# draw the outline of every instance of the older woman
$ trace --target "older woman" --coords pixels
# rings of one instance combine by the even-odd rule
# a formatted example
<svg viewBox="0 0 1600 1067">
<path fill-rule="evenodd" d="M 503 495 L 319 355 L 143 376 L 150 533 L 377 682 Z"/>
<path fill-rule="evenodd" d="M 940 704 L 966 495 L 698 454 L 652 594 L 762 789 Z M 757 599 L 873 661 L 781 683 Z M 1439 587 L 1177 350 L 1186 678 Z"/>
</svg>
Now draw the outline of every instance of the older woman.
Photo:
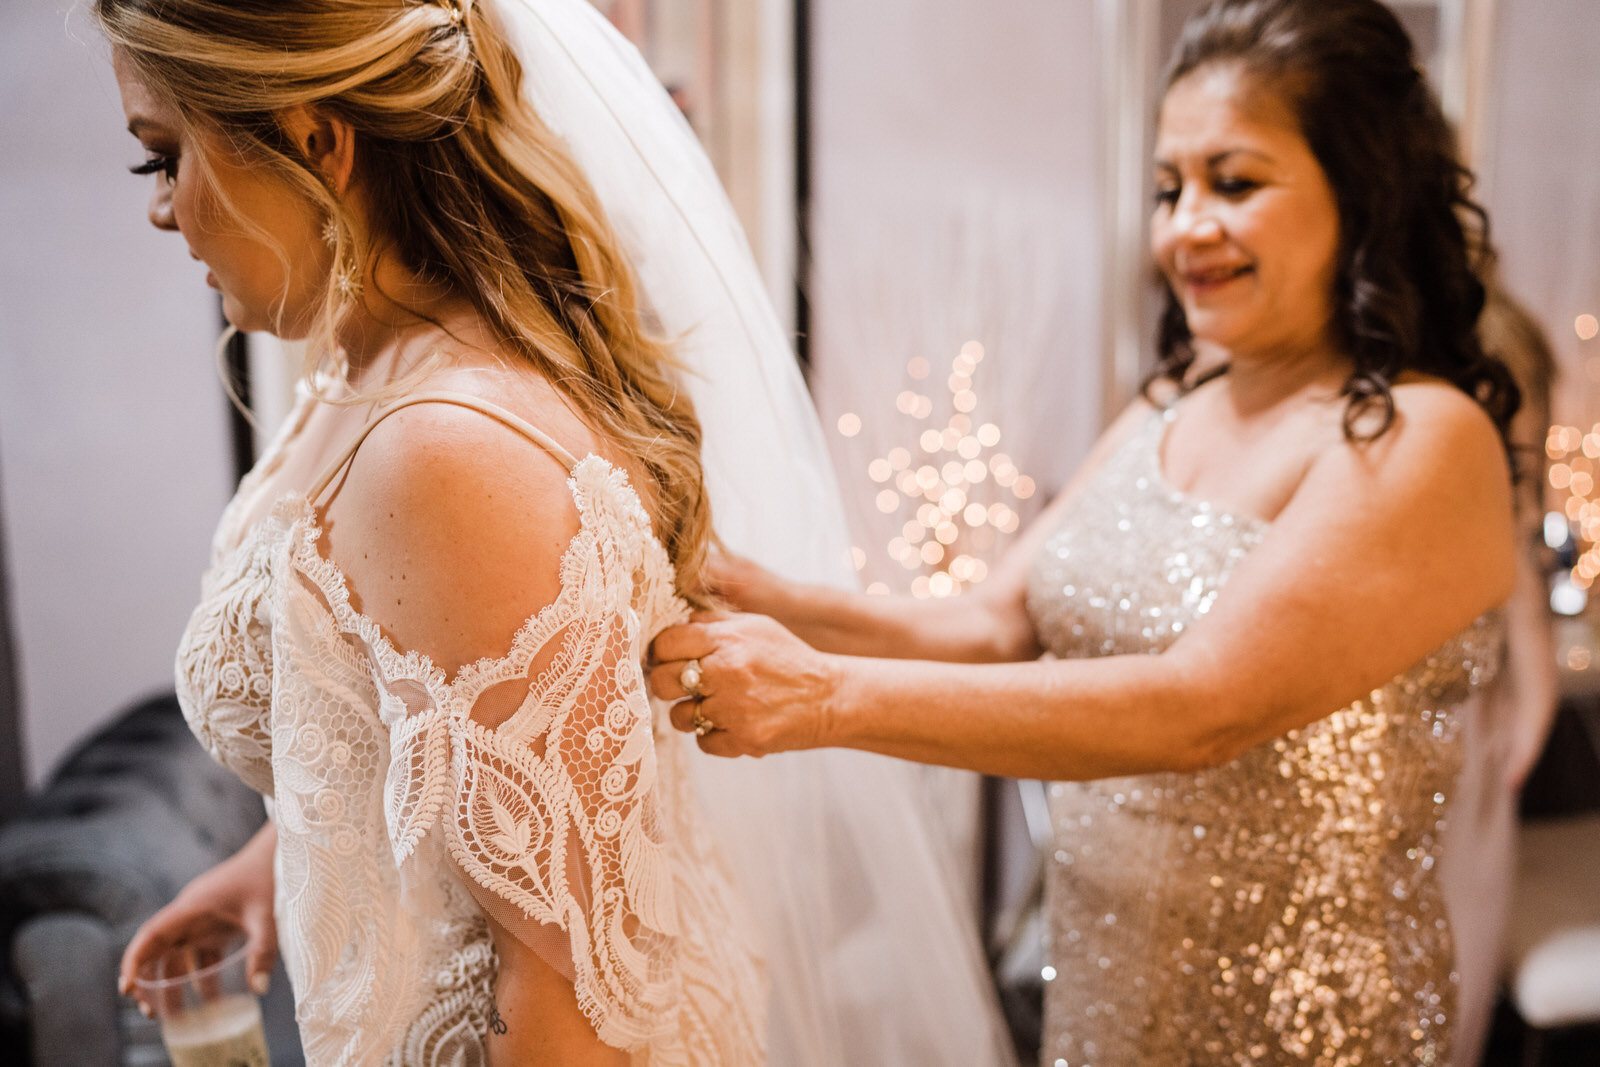
<svg viewBox="0 0 1600 1067">
<path fill-rule="evenodd" d="M 1170 70 L 1159 119 L 1152 251 L 1169 287 L 1156 377 L 975 598 L 937 603 L 858 597 L 785 583 L 747 564 L 725 567 L 720 583 L 735 605 L 774 616 L 707 617 L 659 636 L 652 682 L 707 751 L 728 756 L 841 745 L 998 774 L 1055 779 L 1046 1063 L 1449 1062 L 1454 1004 L 1451 937 L 1436 875 L 1440 833 L 1455 785 L 1461 707 L 1492 674 L 1516 560 L 1505 430 L 1517 403 L 1515 385 L 1477 342 L 1479 219 L 1449 133 L 1397 18 L 1377 0 L 1221 0 L 1187 25 Z M 1199 345 L 1222 367 L 1183 386 Z"/>
</svg>

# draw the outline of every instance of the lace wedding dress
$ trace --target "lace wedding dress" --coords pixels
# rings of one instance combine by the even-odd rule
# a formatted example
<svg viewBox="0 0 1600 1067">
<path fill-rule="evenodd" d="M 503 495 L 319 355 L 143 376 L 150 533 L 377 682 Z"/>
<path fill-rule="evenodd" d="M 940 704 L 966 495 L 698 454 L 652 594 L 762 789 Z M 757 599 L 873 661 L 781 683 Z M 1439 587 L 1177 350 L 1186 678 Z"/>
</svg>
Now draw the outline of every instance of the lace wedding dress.
<svg viewBox="0 0 1600 1067">
<path fill-rule="evenodd" d="M 507 640 L 511 651 L 447 675 L 422 654 L 395 647 L 351 602 L 341 571 L 318 551 L 317 489 L 263 501 L 263 487 L 312 405 L 307 398 L 238 492 L 220 524 L 202 595 L 177 653 L 179 696 L 192 728 L 211 754 L 276 803 L 276 913 L 306 1053 L 311 1064 L 481 1064 L 496 963 L 483 913 L 490 913 L 573 981 L 580 1005 L 604 1042 L 631 1049 L 642 1064 L 750 1064 L 764 1061 L 763 981 L 725 871 L 697 818 L 685 741 L 648 697 L 640 663 L 654 633 L 688 614 L 674 590 L 673 568 L 625 474 L 594 454 L 578 462 L 526 422 L 472 398 L 438 394 L 410 398 L 385 410 L 425 400 L 463 404 L 515 426 L 567 464 L 580 526 L 560 561 L 560 595 Z M 482 701 L 504 701 L 509 686 L 520 694 L 518 711 L 493 729 L 477 720 Z"/>
<path fill-rule="evenodd" d="M 727 1017 L 762 1018 L 773 1067 L 915 1063 L 946 1067 L 1008 1067 L 1015 1062 L 979 941 L 971 894 L 921 767 L 866 753 L 820 749 L 761 761 L 713 759 L 690 750 L 687 772 L 752 920 L 759 955 L 767 961 L 765 1001 L 732 976 L 720 985 Z M 776 317 L 736 217 L 701 146 L 643 60 L 587 0 L 478 0 L 499 19 L 522 66 L 522 95 L 565 146 L 591 186 L 638 278 L 640 297 L 661 335 L 671 338 L 704 432 L 703 463 L 718 534 L 725 546 L 795 580 L 853 587 L 845 516 L 825 443 L 785 330 Z M 203 604 L 179 661 L 210 744 L 252 784 L 272 784 L 271 744 L 276 740 L 262 710 L 273 698 L 273 652 L 271 628 L 293 604 L 298 624 L 317 625 L 330 664 L 307 658 L 340 686 L 356 671 L 350 657 L 374 669 L 355 695 L 376 704 L 374 736 L 389 738 L 391 716 L 449 694 L 459 721 L 462 691 L 422 678 L 377 688 L 388 657 L 363 649 L 358 616 L 339 606 L 337 572 L 322 570 L 302 538 L 315 519 L 293 499 L 267 517 L 260 476 L 251 476 L 223 522 Z M 356 744 L 362 775 L 376 779 L 366 804 L 396 782 L 394 818 L 406 814 L 417 845 L 397 869 L 404 909 L 436 889 L 414 877 L 449 852 L 449 822 L 401 807 L 409 766 L 380 770 L 367 749 Z M 482 733 L 440 712 L 408 751 L 438 767 L 465 756 Z M 364 811 L 369 837 L 358 841 L 360 856 L 382 857 L 393 820 L 383 811 Z M 679 789 L 682 744 L 657 742 L 657 789 Z M 363 919 L 351 934 L 417 960 L 422 952 Z M 352 984 L 341 1016 L 389 995 Z M 470 914 L 457 886 L 445 881 L 440 903 L 452 916 Z M 306 824 L 317 829 L 334 816 L 313 805 L 324 796 L 312 787 Z M 329 870 L 341 866 L 330 838 L 313 855 Z M 665 620 L 641 614 L 640 647 Z M 417 795 L 456 815 L 455 801 L 424 791 Z M 326 923 L 315 932 L 325 945 L 346 933 Z M 444 942 L 486 944 L 476 935 L 447 933 Z M 491 774 L 488 781 L 515 798 L 515 785 Z M 310 648 L 309 632 L 296 636 L 294 648 Z M 727 949 L 729 969 L 743 946 Z"/>
</svg>

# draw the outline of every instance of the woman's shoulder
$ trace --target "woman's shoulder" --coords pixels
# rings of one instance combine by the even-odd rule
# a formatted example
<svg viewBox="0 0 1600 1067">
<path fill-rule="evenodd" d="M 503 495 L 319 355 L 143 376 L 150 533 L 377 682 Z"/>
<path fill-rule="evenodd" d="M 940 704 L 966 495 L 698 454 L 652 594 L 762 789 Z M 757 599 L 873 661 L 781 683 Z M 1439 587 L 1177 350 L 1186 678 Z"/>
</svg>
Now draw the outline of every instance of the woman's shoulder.
<svg viewBox="0 0 1600 1067">
<path fill-rule="evenodd" d="M 1341 418 L 1337 436 L 1317 456 L 1303 485 L 1322 492 L 1335 490 L 1402 523 L 1439 522 L 1465 534 L 1496 534 L 1508 524 L 1512 509 L 1510 464 L 1502 437 L 1490 415 L 1473 398 L 1449 382 L 1428 376 L 1407 374 L 1392 385 L 1393 418 L 1385 429 L 1377 420 L 1382 412 L 1376 403 L 1356 412 L 1347 435 Z"/>
<path fill-rule="evenodd" d="M 360 446 L 326 506 L 326 549 L 346 576 L 362 607 L 403 648 L 422 650 L 448 670 L 503 651 L 506 638 L 559 593 L 562 558 L 582 525 L 564 459 L 492 415 L 452 403 L 416 403 L 394 411 L 378 423 Z M 408 396 L 445 391 L 484 401 L 529 423 L 579 458 L 592 450 L 593 435 L 555 394 L 527 381 L 495 374 L 453 371 L 431 376 L 408 391 Z"/>
<path fill-rule="evenodd" d="M 1447 420 L 1453 423 L 1471 424 L 1492 435 L 1497 435 L 1492 419 L 1478 401 L 1453 383 L 1442 378 L 1416 372 L 1405 372 L 1390 386 L 1397 413 L 1410 413 L 1412 417 L 1430 420 Z"/>
<path fill-rule="evenodd" d="M 498 409 L 533 428 L 576 458 L 601 449 L 598 437 L 555 385 L 532 369 L 486 362 L 441 367 L 410 384 L 401 399 L 446 395 L 477 402 L 479 408 L 448 402 L 416 403 L 394 412 L 384 421 L 393 423 L 379 441 L 390 447 L 421 451 L 443 447 L 448 457 L 461 451 L 454 446 L 465 445 L 470 459 L 471 449 L 516 430 L 483 409 Z"/>
<path fill-rule="evenodd" d="M 437 521 L 466 529 L 483 529 L 490 510 L 515 515 L 551 515 L 552 494 L 564 494 L 568 473 L 567 455 L 580 457 L 592 451 L 593 439 L 587 428 L 557 398 L 543 394 L 537 385 L 496 380 L 494 376 L 453 373 L 431 376 L 411 388 L 371 430 L 355 454 L 338 489 L 338 501 L 360 502 L 379 511 L 428 501 Z M 520 421 L 558 446 L 561 452 L 516 425 Z M 424 396 L 459 397 L 464 404 L 442 399 L 417 402 Z M 502 412 L 512 417 L 510 421 L 496 416 Z"/>
<path fill-rule="evenodd" d="M 1421 374 L 1405 374 L 1392 385 L 1393 421 L 1386 433 L 1372 439 L 1365 447 L 1372 448 L 1393 435 L 1395 457 L 1433 467 L 1452 467 L 1465 476 L 1496 481 L 1503 478 L 1509 483 L 1510 470 L 1503 437 L 1487 411 L 1473 398 L 1449 381 Z M 1360 440 L 1361 420 L 1359 416 L 1355 425 Z"/>
</svg>

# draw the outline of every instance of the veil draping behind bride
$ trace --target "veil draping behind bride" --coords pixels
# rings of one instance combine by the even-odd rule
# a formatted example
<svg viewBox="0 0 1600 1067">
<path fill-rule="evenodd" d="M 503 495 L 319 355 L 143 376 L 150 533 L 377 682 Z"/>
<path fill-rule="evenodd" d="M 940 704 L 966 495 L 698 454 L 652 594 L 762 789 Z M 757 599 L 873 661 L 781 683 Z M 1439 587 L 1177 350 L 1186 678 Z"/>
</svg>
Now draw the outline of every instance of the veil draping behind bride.
<svg viewBox="0 0 1600 1067">
<path fill-rule="evenodd" d="M 688 385 L 704 428 L 704 460 L 717 531 L 727 546 L 795 579 L 853 585 L 843 510 L 811 402 L 730 205 L 693 133 L 633 47 L 585 0 L 494 0 L 524 66 L 525 90 L 541 118 L 563 139 L 592 183 L 639 276 L 643 297 L 692 373 Z M 1014 1062 L 977 937 L 975 913 L 917 767 L 868 754 L 823 750 L 736 762 L 697 756 L 694 769 L 704 805 L 758 924 L 771 982 L 771 1061 L 796 1067 L 921 1064 L 973 1067 Z"/>
</svg>

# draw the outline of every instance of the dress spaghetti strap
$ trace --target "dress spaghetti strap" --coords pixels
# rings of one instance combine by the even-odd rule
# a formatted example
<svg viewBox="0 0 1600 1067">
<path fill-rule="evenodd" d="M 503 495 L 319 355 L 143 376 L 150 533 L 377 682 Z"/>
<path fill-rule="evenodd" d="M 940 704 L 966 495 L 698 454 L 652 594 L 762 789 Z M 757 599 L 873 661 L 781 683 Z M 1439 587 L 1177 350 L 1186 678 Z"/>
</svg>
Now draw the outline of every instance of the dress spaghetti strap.
<svg viewBox="0 0 1600 1067">
<path fill-rule="evenodd" d="M 307 499 L 314 503 L 323 493 L 342 469 L 349 463 L 365 439 L 376 426 L 390 415 L 406 407 L 423 403 L 445 403 L 476 410 L 506 425 L 531 440 L 561 462 L 570 472 L 579 462 L 567 450 L 547 434 L 520 417 L 499 406 L 469 394 L 443 391 L 417 393 L 399 400 L 379 411 L 357 434 L 345 449 L 329 464 L 307 492 Z"/>
</svg>

